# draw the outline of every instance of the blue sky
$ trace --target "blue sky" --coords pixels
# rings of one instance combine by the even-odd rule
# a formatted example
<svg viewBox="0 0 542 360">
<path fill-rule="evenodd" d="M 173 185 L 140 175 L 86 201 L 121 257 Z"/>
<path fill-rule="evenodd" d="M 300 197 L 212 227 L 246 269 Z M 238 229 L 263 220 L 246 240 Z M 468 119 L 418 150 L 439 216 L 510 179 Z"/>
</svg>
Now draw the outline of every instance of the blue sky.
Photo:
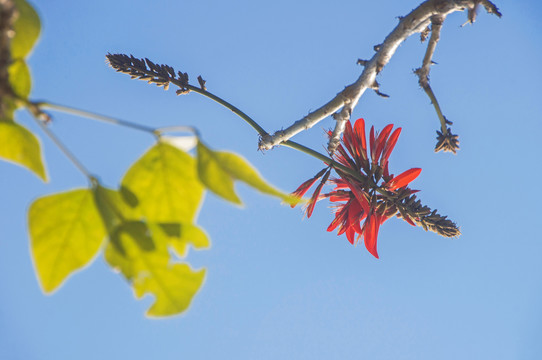
<svg viewBox="0 0 542 360">
<path fill-rule="evenodd" d="M 42 294 L 32 268 L 25 213 L 33 198 L 86 185 L 86 181 L 47 139 L 42 140 L 51 180 L 47 185 L 23 169 L 0 161 L 0 359 L 88 359 L 105 358 L 207 359 L 214 358 L 265 359 L 289 358 L 304 359 L 366 358 L 371 359 L 531 359 L 542 358 L 542 272 L 538 182 L 541 176 L 539 137 L 542 130 L 540 92 L 542 53 L 540 19 L 542 7 L 537 1 L 497 1 L 503 19 L 481 13 L 475 25 L 462 27 L 466 14 L 455 13 L 445 22 L 430 79 L 445 114 L 460 137 L 461 149 L 456 156 L 433 152 L 438 119 L 411 70 L 420 66 L 425 48 L 416 37 L 406 40 L 378 79 L 389 100 L 366 92 L 353 114 L 380 128 L 391 122 L 404 129 L 389 162 L 393 173 L 420 166 L 424 171 L 412 184 L 424 203 L 457 221 L 464 235 L 448 240 L 393 218 L 379 232 L 379 261 L 360 246 L 352 247 L 345 238 L 325 231 L 333 216 L 325 204 L 319 204 L 310 219 L 270 198 L 239 185 L 245 208 L 234 207 L 208 193 L 198 220 L 212 238 L 211 250 L 189 253 L 188 260 L 194 267 L 207 267 L 206 283 L 184 315 L 162 320 L 146 319 L 143 314 L 153 299 L 135 300 L 127 283 L 108 268 L 101 256 L 88 268 L 70 278 L 60 290 L 50 296 Z M 43 22 L 42 37 L 30 60 L 34 83 L 32 96 L 153 126 L 180 124 L 197 126 L 208 145 L 241 153 L 272 183 L 289 192 L 321 168 L 321 162 L 285 147 L 262 153 L 257 151 L 257 134 L 232 113 L 195 94 L 179 97 L 112 71 L 105 64 L 104 54 L 119 52 L 144 57 L 206 79 L 209 90 L 230 101 L 257 120 L 269 132 L 286 126 L 330 99 L 360 74 L 357 58 L 371 58 L 373 46 L 380 43 L 402 16 L 419 4 L 415 1 L 253 1 L 119 1 L 52 1 L 35 3 Z M 149 135 L 59 113 L 51 128 L 109 186 L 116 185 L 130 164 L 153 143 Z M 322 129 L 333 126 L 328 119 L 294 139 L 320 151 L 325 141 Z M 39 131 L 24 112 L 17 113 L 22 124 Z"/>
</svg>

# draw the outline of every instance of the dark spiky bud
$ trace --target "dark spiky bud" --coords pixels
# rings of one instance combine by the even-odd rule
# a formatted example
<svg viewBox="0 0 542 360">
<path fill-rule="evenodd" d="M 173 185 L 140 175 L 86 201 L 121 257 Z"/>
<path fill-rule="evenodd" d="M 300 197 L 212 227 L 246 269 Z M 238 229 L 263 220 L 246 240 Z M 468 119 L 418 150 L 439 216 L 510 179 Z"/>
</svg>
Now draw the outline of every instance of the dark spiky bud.
<svg viewBox="0 0 542 360">
<path fill-rule="evenodd" d="M 435 147 L 435 152 L 443 151 L 446 152 L 451 152 L 456 154 L 459 149 L 459 144 L 458 135 L 451 134 L 451 130 L 448 126 L 444 135 L 441 131 L 437 131 L 437 143 Z"/>
</svg>

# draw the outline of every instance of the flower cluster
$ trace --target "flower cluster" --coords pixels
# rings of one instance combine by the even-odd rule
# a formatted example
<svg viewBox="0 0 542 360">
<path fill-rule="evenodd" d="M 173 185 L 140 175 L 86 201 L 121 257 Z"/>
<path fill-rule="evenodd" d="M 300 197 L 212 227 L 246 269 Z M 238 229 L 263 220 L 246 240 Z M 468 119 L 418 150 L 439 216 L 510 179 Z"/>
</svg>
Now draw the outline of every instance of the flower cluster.
<svg viewBox="0 0 542 360">
<path fill-rule="evenodd" d="M 335 218 L 328 227 L 327 231 L 338 230 L 338 235 L 345 234 L 350 243 L 355 244 L 362 236 L 368 251 L 378 259 L 377 238 L 380 226 L 388 219 L 398 213 L 405 220 L 413 226 L 420 219 L 408 215 L 407 211 L 401 206 L 401 201 L 417 191 L 409 189 L 407 185 L 421 173 L 421 168 L 412 168 L 396 176 L 389 173 L 388 160 L 401 132 L 401 127 L 392 132 L 393 124 L 388 125 L 379 133 L 375 133 L 374 127 L 371 127 L 368 145 L 366 139 L 364 119 L 358 119 L 353 126 L 348 122 L 339 147 L 332 158 L 341 166 L 332 164 L 322 170 L 312 178 L 304 182 L 293 194 L 300 198 L 321 178 L 320 182 L 307 204 L 306 213 L 309 218 L 317 201 L 327 197 L 335 206 Z M 335 186 L 331 192 L 321 195 L 322 188 L 327 181 Z M 332 167 L 339 177 L 329 179 Z"/>
</svg>

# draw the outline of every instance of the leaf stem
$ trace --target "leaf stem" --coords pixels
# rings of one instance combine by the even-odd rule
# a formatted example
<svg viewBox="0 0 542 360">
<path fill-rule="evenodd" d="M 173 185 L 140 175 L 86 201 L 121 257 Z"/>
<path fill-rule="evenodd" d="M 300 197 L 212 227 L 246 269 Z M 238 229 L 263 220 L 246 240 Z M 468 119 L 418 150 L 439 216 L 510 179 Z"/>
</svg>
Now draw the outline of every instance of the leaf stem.
<svg viewBox="0 0 542 360">
<path fill-rule="evenodd" d="M 143 125 L 128 121 L 83 110 L 63 105 L 43 101 L 41 102 L 36 102 L 35 105 L 41 108 L 46 108 L 78 116 L 100 121 L 112 124 L 126 127 L 145 132 L 149 133 L 156 136 L 156 129 Z"/>
<path fill-rule="evenodd" d="M 44 123 L 44 122 L 37 117 L 33 112 L 34 111 L 28 110 L 32 115 L 32 117 L 41 129 L 52 141 L 71 162 L 89 181 L 90 183 L 94 183 L 97 180 L 76 157 L 60 140 Z"/>
</svg>

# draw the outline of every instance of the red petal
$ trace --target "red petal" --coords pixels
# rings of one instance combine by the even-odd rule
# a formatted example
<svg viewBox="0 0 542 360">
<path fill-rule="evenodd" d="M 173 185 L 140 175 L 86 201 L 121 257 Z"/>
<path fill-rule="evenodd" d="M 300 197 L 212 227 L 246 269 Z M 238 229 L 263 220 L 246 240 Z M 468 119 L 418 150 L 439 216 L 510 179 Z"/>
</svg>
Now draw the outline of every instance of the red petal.
<svg viewBox="0 0 542 360">
<path fill-rule="evenodd" d="M 355 236 L 355 232 L 353 228 L 348 228 L 346 231 L 346 236 L 348 240 L 351 244 L 354 244 Z"/>
<path fill-rule="evenodd" d="M 357 187 L 357 186 L 350 184 L 349 185 L 349 186 L 356 199 L 361 206 L 364 212 L 368 214 L 370 210 L 370 205 L 365 195 L 365 192 Z"/>
<path fill-rule="evenodd" d="M 418 177 L 421 172 L 422 168 L 413 168 L 408 170 L 393 178 L 386 186 L 389 190 L 393 191 L 394 190 L 405 186 Z"/>
<path fill-rule="evenodd" d="M 326 167 L 319 172 L 312 178 L 308 180 L 303 183 L 291 194 L 292 196 L 301 198 L 313 185 L 324 173 L 327 169 Z M 296 203 L 291 204 L 292 208 L 296 206 L 298 204 Z"/>
<path fill-rule="evenodd" d="M 366 144 L 365 125 L 364 120 L 365 119 L 361 118 L 357 120 L 356 121 L 354 125 L 354 133 L 358 143 L 358 147 L 359 153 L 363 159 L 367 160 L 367 148 Z"/>
<path fill-rule="evenodd" d="M 364 237 L 365 245 L 367 249 L 375 258 L 379 258 L 377 251 L 377 244 L 378 226 L 376 217 L 373 213 L 373 215 L 369 216 L 365 224 L 366 224 L 365 228 Z"/>
<path fill-rule="evenodd" d="M 374 126 L 372 126 L 370 132 L 370 146 L 371 158 L 373 162 L 376 162 L 375 157 L 375 141 Z"/>
<path fill-rule="evenodd" d="M 313 194 L 309 202 L 306 213 L 308 218 L 310 218 L 314 209 L 314 207 L 318 199 L 323 186 L 327 181 L 329 177 L 330 173 L 330 169 L 326 169 L 328 170 L 320 182 L 320 183 Z"/>
<path fill-rule="evenodd" d="M 345 126 L 345 129 L 343 137 L 343 142 L 345 146 L 353 158 L 356 159 L 358 158 L 357 152 L 356 150 L 358 146 L 358 143 L 354 134 L 350 121 L 348 121 Z"/>
<path fill-rule="evenodd" d="M 387 139 L 393 127 L 393 124 L 388 124 L 390 125 L 385 126 L 378 136 L 376 141 L 375 150 L 374 161 L 377 163 L 387 142 Z"/>
<path fill-rule="evenodd" d="M 348 201 L 344 206 L 343 205 L 337 213 L 336 212 L 335 218 L 329 226 L 328 225 L 327 231 L 330 232 L 336 229 L 339 225 L 344 223 L 347 215 L 348 208 L 350 203 Z"/>
<path fill-rule="evenodd" d="M 381 165 L 384 166 L 387 162 L 391 153 L 392 152 L 400 134 L 402 128 L 397 128 L 392 134 L 387 141 L 386 145 L 383 151 L 381 162 Z"/>
</svg>

